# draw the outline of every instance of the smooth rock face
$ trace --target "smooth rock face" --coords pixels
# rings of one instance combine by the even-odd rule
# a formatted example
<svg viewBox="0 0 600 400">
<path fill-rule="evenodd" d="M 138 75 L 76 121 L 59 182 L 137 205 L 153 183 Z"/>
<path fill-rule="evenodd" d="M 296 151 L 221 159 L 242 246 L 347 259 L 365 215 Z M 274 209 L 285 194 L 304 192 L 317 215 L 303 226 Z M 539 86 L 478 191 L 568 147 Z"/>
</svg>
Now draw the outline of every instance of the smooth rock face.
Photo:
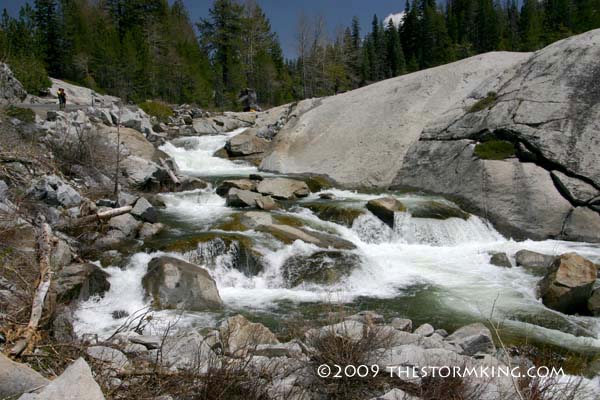
<svg viewBox="0 0 600 400">
<path fill-rule="evenodd" d="M 275 178 L 271 179 L 265 179 L 257 185 L 256 190 L 263 195 L 269 195 L 276 199 L 287 200 L 291 200 L 296 198 L 305 197 L 310 194 L 310 190 L 305 182 L 297 180 L 284 178 Z"/>
<path fill-rule="evenodd" d="M 271 142 L 257 136 L 258 131 L 254 128 L 250 128 L 228 140 L 226 148 L 230 156 L 250 156 L 264 153 L 269 147 Z"/>
<path fill-rule="evenodd" d="M 256 187 L 256 183 L 251 180 L 247 179 L 238 179 L 236 180 L 226 180 L 221 183 L 216 189 L 216 193 L 221 196 L 227 196 L 231 188 L 235 188 L 241 190 L 250 191 L 254 191 Z"/>
<path fill-rule="evenodd" d="M 512 267 L 510 260 L 506 254 L 507 253 L 498 253 L 498 252 L 492 254 L 490 260 L 490 264 L 501 267 L 510 268 Z"/>
<path fill-rule="evenodd" d="M 158 214 L 156 210 L 145 198 L 141 197 L 137 201 L 131 212 L 132 215 L 146 222 L 152 223 L 156 223 L 158 219 Z"/>
<path fill-rule="evenodd" d="M 77 399 L 96 400 L 104 400 L 104 396 L 99 386 L 94 379 L 90 368 L 83 358 L 80 358 L 72 364 L 57 378 L 50 383 L 38 394 L 32 394 L 22 397 L 23 400 L 73 400 Z"/>
<path fill-rule="evenodd" d="M 226 201 L 226 205 L 230 207 L 257 207 L 257 201 L 263 197 L 261 194 L 253 192 L 246 190 L 242 190 L 233 188 L 229 190 L 228 195 Z"/>
<path fill-rule="evenodd" d="M 206 373 L 211 366 L 218 367 L 219 365 L 216 355 L 209 346 L 201 335 L 195 331 L 179 331 L 174 335 L 170 335 L 165 338 L 161 352 L 163 365 L 173 371 L 182 370 L 192 370 L 200 374 Z"/>
<path fill-rule="evenodd" d="M 596 243 L 600 242 L 600 214 L 597 212 L 585 207 L 577 207 L 570 213 L 566 219 L 563 234 L 564 239 L 586 242 Z"/>
<path fill-rule="evenodd" d="M 415 329 L 414 334 L 420 335 L 423 336 L 431 336 L 434 332 L 435 330 L 432 325 L 428 324 L 424 324 Z"/>
<path fill-rule="evenodd" d="M 25 364 L 18 363 L 11 360 L 0 352 L 0 398 L 11 398 L 21 394 L 44 386 L 48 384 L 48 380 Z"/>
<path fill-rule="evenodd" d="M 162 309 L 179 308 L 195 311 L 203 311 L 222 308 L 223 304 L 216 286 L 215 282 L 205 269 L 193 264 L 172 257 L 162 256 L 152 259 L 148 265 L 148 271 L 142 280 L 143 285 L 149 295 L 153 298 L 155 306 Z"/>
<path fill-rule="evenodd" d="M 551 255 L 547 255 L 527 250 L 521 250 L 516 253 L 515 257 L 517 266 L 521 266 L 528 269 L 545 271 L 551 267 L 556 257 Z"/>
<path fill-rule="evenodd" d="M 370 211 L 380 219 L 386 224 L 392 228 L 393 228 L 394 224 L 394 216 L 396 212 L 403 212 L 407 210 L 402 203 L 396 199 L 392 197 L 386 197 L 368 201 L 366 207 Z"/>
<path fill-rule="evenodd" d="M 585 204 L 600 187 L 600 164 L 597 150 L 597 133 L 600 128 L 600 104 L 597 93 L 598 68 L 597 61 L 600 56 L 600 30 L 594 30 L 555 43 L 541 50 L 524 62 L 518 63 L 480 86 L 469 95 L 465 102 L 465 107 L 452 109 L 426 126 L 418 142 L 413 145 L 404 160 L 402 168 L 392 183 L 393 188 L 409 188 L 454 196 L 468 205 L 468 211 L 486 215 L 501 232 L 517 238 L 527 237 L 535 239 L 558 238 L 574 240 L 600 241 L 597 231 L 600 215 L 586 219 L 570 213 L 573 206 Z M 518 158 L 501 161 L 481 160 L 472 154 L 472 146 L 485 135 L 512 141 Z M 489 108 L 476 112 L 470 112 L 469 107 L 484 98 L 490 90 L 496 92 L 496 100 Z M 566 53 L 579 55 L 565 58 Z M 562 226 L 574 226 L 563 231 Z"/>
<path fill-rule="evenodd" d="M 560 256 L 555 260 L 546 276 L 539 283 L 539 292 L 543 302 L 546 306 L 555 310 L 568 314 L 587 311 L 588 300 L 592 293 L 593 286 L 597 278 L 597 266 L 590 261 L 574 253 L 568 253 Z"/>
<path fill-rule="evenodd" d="M 390 79 L 338 95 L 316 100 L 312 99 L 301 101 L 291 113 L 289 121 L 274 139 L 274 149 L 263 159 L 261 169 L 286 173 L 313 173 L 329 176 L 341 185 L 355 187 L 387 187 L 401 167 L 404 156 L 428 122 L 450 109 L 456 108 L 468 95 L 488 78 L 499 75 L 503 70 L 528 58 L 530 54 L 518 53 L 496 52 L 473 57 L 450 64 Z"/>
</svg>

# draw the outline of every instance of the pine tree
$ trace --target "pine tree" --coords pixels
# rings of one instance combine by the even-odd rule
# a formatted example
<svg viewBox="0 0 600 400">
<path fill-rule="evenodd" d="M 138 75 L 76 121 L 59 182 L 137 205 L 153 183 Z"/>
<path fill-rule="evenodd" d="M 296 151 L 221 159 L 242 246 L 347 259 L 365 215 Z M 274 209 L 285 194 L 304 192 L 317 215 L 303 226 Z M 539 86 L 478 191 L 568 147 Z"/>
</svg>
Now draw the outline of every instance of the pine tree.
<svg viewBox="0 0 600 400">
<path fill-rule="evenodd" d="M 542 46 L 542 17 L 540 7 L 537 0 L 524 0 L 521 12 L 519 27 L 520 31 L 520 36 L 521 50 L 526 51 L 532 51 L 540 49 Z"/>
<path fill-rule="evenodd" d="M 389 19 L 385 32 L 386 40 L 387 52 L 386 56 L 387 60 L 387 64 L 386 77 L 388 78 L 397 76 L 403 73 L 405 68 L 404 55 L 402 49 L 399 32 L 391 19 Z"/>
</svg>

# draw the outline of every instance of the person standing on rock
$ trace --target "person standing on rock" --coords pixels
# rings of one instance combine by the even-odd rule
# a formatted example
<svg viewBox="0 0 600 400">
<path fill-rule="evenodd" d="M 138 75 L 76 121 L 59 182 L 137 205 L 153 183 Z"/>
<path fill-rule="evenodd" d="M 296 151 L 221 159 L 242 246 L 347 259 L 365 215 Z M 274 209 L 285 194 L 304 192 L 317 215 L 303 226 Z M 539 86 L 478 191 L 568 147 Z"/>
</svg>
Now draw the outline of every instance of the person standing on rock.
<svg viewBox="0 0 600 400">
<path fill-rule="evenodd" d="M 66 94 L 63 88 L 59 88 L 57 96 L 58 96 L 59 104 L 59 109 L 61 110 L 65 110 L 66 106 Z"/>
<path fill-rule="evenodd" d="M 257 96 L 255 90 L 249 88 L 245 88 L 240 92 L 239 101 L 244 105 L 243 112 L 250 112 L 261 111 L 260 107 L 257 103 Z"/>
</svg>

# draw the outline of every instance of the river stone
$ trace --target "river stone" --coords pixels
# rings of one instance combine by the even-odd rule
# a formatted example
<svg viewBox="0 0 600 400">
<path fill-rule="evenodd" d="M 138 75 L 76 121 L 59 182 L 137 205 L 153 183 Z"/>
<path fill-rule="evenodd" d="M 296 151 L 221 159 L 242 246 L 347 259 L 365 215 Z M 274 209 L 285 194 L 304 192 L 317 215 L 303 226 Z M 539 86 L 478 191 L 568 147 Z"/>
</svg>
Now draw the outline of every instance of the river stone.
<svg viewBox="0 0 600 400">
<path fill-rule="evenodd" d="M 109 228 L 115 230 L 121 231 L 126 237 L 131 238 L 135 237 L 140 228 L 142 224 L 138 221 L 130 214 L 127 213 L 111 218 L 108 223 Z"/>
<path fill-rule="evenodd" d="M 229 190 L 226 201 L 226 205 L 229 207 L 239 207 L 243 208 L 248 207 L 255 207 L 257 206 L 256 202 L 263 197 L 261 194 L 253 192 L 246 190 L 242 190 L 233 188 Z"/>
<path fill-rule="evenodd" d="M 317 203 L 311 203 L 307 204 L 303 203 L 302 206 L 307 208 L 314 212 L 320 219 L 332 222 L 349 227 L 352 227 L 354 220 L 366 212 L 362 209 L 347 207 L 341 204 L 331 203 L 319 202 Z"/>
<path fill-rule="evenodd" d="M 567 253 L 556 258 L 551 267 L 544 278 L 538 283 L 540 296 L 544 304 L 548 307 L 566 314 L 570 314 L 587 311 L 587 303 L 592 293 L 593 286 L 597 278 L 597 266 L 590 261 L 574 253 Z"/>
<path fill-rule="evenodd" d="M 600 214 L 597 212 L 585 207 L 577 207 L 569 214 L 565 222 L 563 233 L 564 239 L 595 243 L 600 242 Z"/>
<path fill-rule="evenodd" d="M 256 188 L 258 192 L 264 195 L 269 195 L 276 199 L 287 200 L 292 200 L 298 198 L 305 197 L 310 194 L 310 190 L 308 186 L 305 182 L 299 180 L 284 178 L 268 178 L 259 182 Z"/>
<path fill-rule="evenodd" d="M 152 223 L 144 222 L 138 233 L 138 237 L 143 240 L 146 239 L 150 238 L 156 235 L 162 231 L 164 230 L 165 226 L 161 223 Z"/>
<path fill-rule="evenodd" d="M 37 372 L 26 365 L 12 361 L 1 352 L 0 353 L 0 398 L 15 398 L 21 394 L 47 385 L 49 381 Z"/>
<path fill-rule="evenodd" d="M 394 216 L 396 212 L 402 212 L 407 211 L 405 207 L 401 202 L 396 199 L 392 197 L 384 197 L 382 198 L 375 199 L 367 202 L 366 208 L 370 211 L 382 221 L 386 224 L 392 228 L 394 227 Z"/>
<path fill-rule="evenodd" d="M 85 301 L 92 296 L 97 295 L 103 296 L 110 288 L 110 284 L 108 280 L 109 275 L 95 264 L 89 263 L 83 264 L 72 264 L 63 268 L 57 273 L 56 280 L 56 291 L 59 301 L 64 302 L 75 300 Z"/>
<path fill-rule="evenodd" d="M 519 250 L 515 256 L 517 266 L 521 266 L 524 268 L 536 271 L 546 272 L 546 270 L 550 268 L 556 258 L 555 256 L 543 254 L 527 250 Z"/>
<path fill-rule="evenodd" d="M 158 214 L 156 210 L 144 197 L 140 197 L 135 203 L 135 205 L 131 211 L 131 215 L 136 217 L 145 222 L 154 223 L 158 222 Z"/>
<path fill-rule="evenodd" d="M 588 183 L 576 178 L 568 176 L 560 171 L 552 171 L 551 175 L 556 185 L 563 194 L 573 202 L 579 205 L 584 205 L 600 194 L 600 191 Z"/>
<path fill-rule="evenodd" d="M 73 400 L 77 399 L 94 400 L 103 400 L 105 399 L 100 387 L 95 381 L 91 370 L 89 366 L 82 357 L 74 362 L 57 378 L 51 382 L 37 394 L 28 394 L 20 397 L 20 400 Z"/>
<path fill-rule="evenodd" d="M 254 191 L 256 188 L 256 183 L 251 180 L 247 179 L 238 179 L 236 180 L 225 180 L 217 187 L 216 192 L 219 195 L 223 197 L 227 196 L 231 188 L 235 188 L 241 190 L 250 191 Z"/>
<path fill-rule="evenodd" d="M 91 346 L 86 349 L 87 355 L 97 360 L 107 364 L 111 368 L 116 370 L 120 370 L 126 368 L 129 364 L 127 357 L 119 350 L 104 346 Z"/>
<path fill-rule="evenodd" d="M 474 323 L 460 328 L 445 338 L 446 341 L 457 345 L 462 349 L 462 354 L 471 355 L 478 353 L 494 354 L 495 350 L 491 332 L 486 326 L 480 323 Z"/>
<path fill-rule="evenodd" d="M 219 329 L 221 337 L 225 347 L 225 353 L 234 356 L 244 356 L 248 351 L 252 351 L 259 345 L 270 345 L 279 344 L 279 342 L 274 334 L 268 328 L 261 324 L 251 322 L 241 315 L 236 315 L 227 319 L 221 324 Z"/>
<path fill-rule="evenodd" d="M 290 287 L 294 287 L 304 283 L 314 283 L 328 285 L 338 282 L 343 278 L 351 274 L 353 270 L 360 266 L 361 261 L 358 255 L 351 253 L 339 251 L 321 251 L 305 256 L 298 255 L 292 256 L 285 261 L 282 266 L 282 275 L 284 279 Z"/>
<path fill-rule="evenodd" d="M 508 268 L 512 268 L 512 265 L 506 253 L 502 252 L 493 252 L 495 253 L 491 253 L 490 264 L 501 267 Z"/>
<path fill-rule="evenodd" d="M 426 324 L 421 325 L 417 328 L 414 331 L 414 335 L 415 334 L 426 337 L 430 336 L 434 333 L 435 329 L 432 325 L 426 323 Z"/>
<path fill-rule="evenodd" d="M 259 209 L 267 211 L 272 211 L 280 209 L 282 207 L 270 196 L 261 196 L 263 197 L 257 199 L 256 201 L 256 205 Z"/>
<path fill-rule="evenodd" d="M 408 332 L 412 332 L 412 327 L 413 325 L 412 320 L 403 318 L 393 318 L 390 323 L 391 326 L 396 329 L 402 331 Z"/>
<path fill-rule="evenodd" d="M 215 282 L 205 269 L 193 264 L 169 256 L 162 256 L 152 259 L 148 265 L 148 271 L 141 281 L 147 293 L 152 297 L 155 307 L 162 309 L 180 308 L 193 311 L 203 311 L 222 308 L 223 304 L 216 286 Z"/>
<path fill-rule="evenodd" d="M 242 214 L 240 218 L 240 222 L 245 225 L 249 227 L 254 228 L 263 225 L 270 225 L 273 223 L 273 219 L 270 213 L 266 212 L 249 211 Z"/>
<path fill-rule="evenodd" d="M 600 288 L 597 288 L 593 290 L 592 294 L 588 300 L 588 310 L 595 316 L 600 316 Z"/>
<path fill-rule="evenodd" d="M 210 347 L 199 333 L 193 330 L 180 330 L 176 333 L 165 337 L 162 345 L 161 356 L 161 360 L 163 365 L 172 371 L 193 371 L 198 374 L 204 374 L 212 367 L 219 368 L 219 362 L 215 354 Z"/>
<path fill-rule="evenodd" d="M 230 156 L 238 157 L 239 156 L 250 156 L 264 153 L 269 147 L 271 142 L 263 138 L 257 136 L 258 130 L 251 128 L 245 130 L 241 133 L 228 140 L 225 146 Z"/>
</svg>

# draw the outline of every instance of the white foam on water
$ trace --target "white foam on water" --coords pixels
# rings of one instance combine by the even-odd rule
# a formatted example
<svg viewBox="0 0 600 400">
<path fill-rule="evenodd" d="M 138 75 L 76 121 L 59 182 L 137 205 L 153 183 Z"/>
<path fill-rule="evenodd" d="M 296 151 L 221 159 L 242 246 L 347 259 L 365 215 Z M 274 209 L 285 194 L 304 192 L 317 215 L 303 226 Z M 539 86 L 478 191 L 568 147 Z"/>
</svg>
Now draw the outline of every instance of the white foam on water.
<svg viewBox="0 0 600 400">
<path fill-rule="evenodd" d="M 185 173 L 197 176 L 244 175 L 251 173 L 258 172 L 256 167 L 244 162 L 235 162 L 222 158 L 212 156 L 216 151 L 224 147 L 228 139 L 242 132 L 246 128 L 241 128 L 225 134 L 198 136 L 185 138 L 189 143 L 193 143 L 193 149 L 187 149 L 175 146 L 171 143 L 167 142 L 159 148 L 174 159 L 180 169 Z"/>
<path fill-rule="evenodd" d="M 369 212 L 358 217 L 351 228 L 321 220 L 309 210 L 300 208 L 288 214 L 354 243 L 363 263 L 343 280 L 331 286 L 304 284 L 294 288 L 286 288 L 280 269 L 288 257 L 309 255 L 319 250 L 316 246 L 298 241 L 290 245 L 284 245 L 258 232 L 248 231 L 243 233 L 270 241 L 268 246 L 260 247 L 264 269 L 258 276 L 249 277 L 231 267 L 225 255 L 216 264 L 206 266 L 215 280 L 222 298 L 229 308 L 270 309 L 280 301 L 305 302 L 347 302 L 362 296 L 385 299 L 401 297 L 404 290 L 417 284 L 429 290 L 446 309 L 461 315 L 469 315 L 476 319 L 510 319 L 516 313 L 529 316 L 548 315 L 573 325 L 590 327 L 590 333 L 598 336 L 600 329 L 599 318 L 568 316 L 547 309 L 536 297 L 535 290 L 539 278 L 528 273 L 521 267 L 503 268 L 489 264 L 491 252 L 504 252 L 512 258 L 518 250 L 525 249 L 553 255 L 574 251 L 596 262 L 600 261 L 600 247 L 596 245 L 548 240 L 518 242 L 506 239 L 484 220 L 475 216 L 466 219 L 452 218 L 445 220 L 414 218 L 408 213 L 397 214 L 393 230 Z M 87 301 L 77 312 L 76 332 L 105 332 L 120 323 L 112 319 L 111 312 L 120 308 L 131 313 L 147 305 L 141 285 L 141 279 L 151 255 L 137 254 L 126 269 L 109 268 L 111 288 L 104 298 Z M 225 207 L 225 201 L 210 188 L 187 193 L 164 195 L 166 214 L 185 225 L 185 229 L 202 232 L 216 221 L 237 211 Z M 177 148 L 167 143 L 163 149 L 173 156 L 182 170 L 207 175 L 235 174 L 243 175 L 256 169 L 212 157 L 212 153 L 223 145 L 232 134 L 197 137 L 197 146 L 191 150 Z M 575 348 L 600 348 L 599 340 L 586 338 L 518 321 L 508 321 L 517 329 L 549 342 L 571 345 Z M 366 201 L 391 194 L 365 194 L 346 190 L 328 189 L 339 201 L 362 207 Z M 186 323 L 210 323 L 211 315 L 187 314 Z M 421 201 L 418 195 L 395 196 L 402 201 Z M 159 312 L 165 318 L 175 318 L 174 312 Z M 318 194 L 313 194 L 300 202 L 317 200 Z"/>
</svg>

